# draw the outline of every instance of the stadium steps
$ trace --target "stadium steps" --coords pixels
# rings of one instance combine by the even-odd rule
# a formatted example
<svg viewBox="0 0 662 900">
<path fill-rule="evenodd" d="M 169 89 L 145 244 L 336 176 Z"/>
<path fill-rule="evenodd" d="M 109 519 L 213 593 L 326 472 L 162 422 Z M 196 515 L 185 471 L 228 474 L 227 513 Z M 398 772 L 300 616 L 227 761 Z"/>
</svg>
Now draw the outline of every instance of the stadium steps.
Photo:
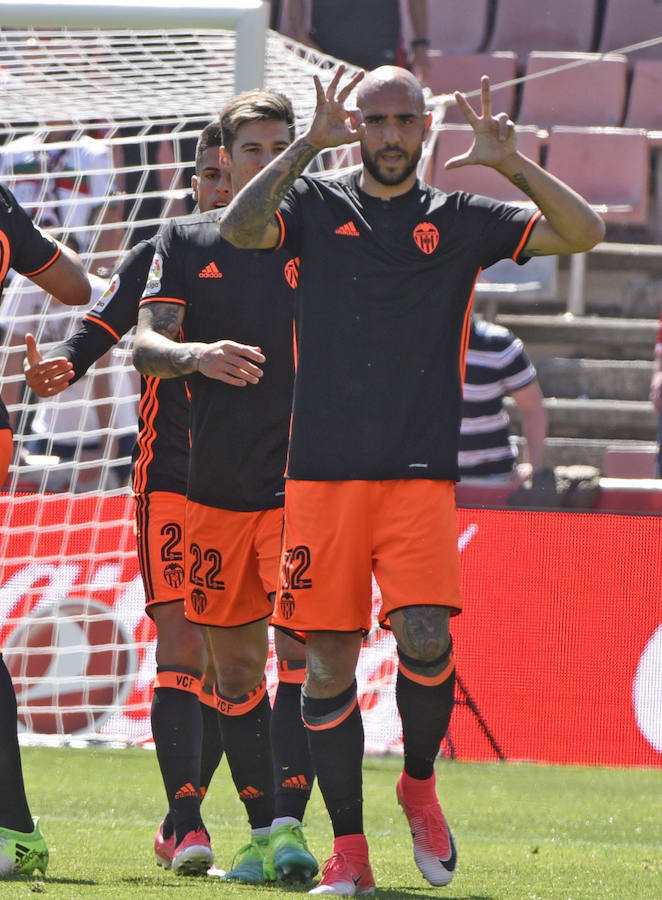
<svg viewBox="0 0 662 900">
<path fill-rule="evenodd" d="M 647 456 L 654 452 L 657 430 L 657 414 L 648 398 L 654 347 L 659 320 L 589 315 L 581 318 L 568 315 L 502 313 L 495 318 L 497 322 L 510 329 L 521 338 L 538 371 L 549 419 L 549 434 L 546 444 L 546 461 L 550 466 L 581 464 L 594 466 L 603 471 L 606 451 L 616 445 Z M 509 398 L 507 402 L 515 433 L 521 433 L 520 420 L 516 404 Z"/>
</svg>

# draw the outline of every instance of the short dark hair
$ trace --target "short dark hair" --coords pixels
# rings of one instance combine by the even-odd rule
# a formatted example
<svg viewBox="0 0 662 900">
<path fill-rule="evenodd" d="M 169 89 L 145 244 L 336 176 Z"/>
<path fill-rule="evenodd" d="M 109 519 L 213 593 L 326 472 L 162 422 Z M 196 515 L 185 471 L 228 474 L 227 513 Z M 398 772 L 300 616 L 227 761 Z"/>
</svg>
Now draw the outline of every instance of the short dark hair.
<svg viewBox="0 0 662 900">
<path fill-rule="evenodd" d="M 213 121 L 206 126 L 201 133 L 196 144 L 195 159 L 195 167 L 196 173 L 199 177 L 204 152 L 210 148 L 221 147 L 223 143 L 221 126 L 219 121 Z"/>
<path fill-rule="evenodd" d="M 228 153 L 231 153 L 239 127 L 247 122 L 266 120 L 282 121 L 287 124 L 290 134 L 290 139 L 294 141 L 295 133 L 295 118 L 291 101 L 284 95 L 275 91 L 263 89 L 253 89 L 241 93 L 230 100 L 221 111 L 219 115 L 223 138 L 223 145 Z"/>
</svg>

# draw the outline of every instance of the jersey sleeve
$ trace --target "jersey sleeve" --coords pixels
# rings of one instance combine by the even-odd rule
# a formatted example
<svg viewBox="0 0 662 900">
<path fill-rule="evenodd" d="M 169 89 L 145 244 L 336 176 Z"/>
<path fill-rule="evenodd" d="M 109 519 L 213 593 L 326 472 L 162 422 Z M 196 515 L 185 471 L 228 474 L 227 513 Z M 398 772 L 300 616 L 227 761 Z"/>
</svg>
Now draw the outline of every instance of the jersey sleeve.
<svg viewBox="0 0 662 900">
<path fill-rule="evenodd" d="M 127 255 L 113 274 L 105 291 L 85 316 L 78 330 L 69 338 L 49 350 L 47 357 L 64 356 L 72 362 L 75 373 L 71 383 L 76 381 L 136 324 L 138 312 L 138 303 L 144 288 L 154 251 L 155 239 L 138 243 Z"/>
<path fill-rule="evenodd" d="M 7 188 L 2 187 L 0 195 L 0 242 L 2 246 L 2 256 L 0 264 L 0 281 L 4 280 L 10 266 L 20 273 L 30 277 L 46 269 L 58 258 L 60 251 L 55 241 L 34 224 L 29 216 Z"/>
<path fill-rule="evenodd" d="M 155 302 L 170 302 L 176 304 L 186 305 L 186 297 L 185 280 L 182 262 L 184 254 L 177 251 L 180 239 L 176 221 L 171 221 L 157 238 L 155 250 L 151 262 L 146 282 L 139 305 L 143 305 Z"/>
<path fill-rule="evenodd" d="M 295 255 L 300 252 L 299 245 L 301 226 L 300 204 L 301 198 L 311 189 L 311 184 L 307 178 L 299 178 L 294 183 L 279 206 L 276 216 L 281 229 L 281 237 L 277 246 L 278 250 L 283 247 Z"/>
<path fill-rule="evenodd" d="M 114 343 L 136 325 L 138 313 L 138 304 L 145 288 L 156 245 L 156 238 L 146 241 L 142 241 L 129 251 L 113 274 L 105 292 L 88 313 L 85 318 L 107 332 L 112 338 Z"/>
<path fill-rule="evenodd" d="M 481 268 L 486 268 L 500 260 L 509 258 L 520 264 L 526 263 L 529 257 L 523 252 L 530 233 L 541 214 L 539 210 L 502 203 L 476 195 L 464 195 L 466 205 L 465 209 L 466 215 L 465 222 L 471 232 Z"/>
</svg>

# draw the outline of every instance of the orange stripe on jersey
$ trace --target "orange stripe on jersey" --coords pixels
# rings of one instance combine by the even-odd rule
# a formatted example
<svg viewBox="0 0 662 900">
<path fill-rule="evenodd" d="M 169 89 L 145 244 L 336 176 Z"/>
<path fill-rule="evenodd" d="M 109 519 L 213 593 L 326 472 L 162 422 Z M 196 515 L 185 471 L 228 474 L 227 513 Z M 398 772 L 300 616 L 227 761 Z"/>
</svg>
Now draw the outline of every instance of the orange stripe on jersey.
<svg viewBox="0 0 662 900">
<path fill-rule="evenodd" d="M 9 269 L 10 265 L 11 253 L 9 240 L 5 232 L 0 230 L 0 286 L 2 285 Z"/>
<path fill-rule="evenodd" d="M 277 210 L 275 214 L 280 230 L 280 237 L 278 243 L 274 249 L 278 250 L 282 248 L 284 242 L 285 236 L 285 227 L 283 219 L 281 213 Z"/>
<path fill-rule="evenodd" d="M 116 334 L 118 333 L 106 323 L 100 319 L 90 314 L 88 314 L 83 317 L 83 319 L 93 323 L 101 327 L 107 331 L 116 341 L 120 341 L 121 335 Z"/>
<path fill-rule="evenodd" d="M 221 714 L 231 716 L 240 716 L 245 714 L 256 707 L 262 700 L 266 693 L 266 678 L 263 678 L 260 684 L 246 695 L 245 697 L 234 700 L 219 694 L 217 696 L 217 709 Z"/>
<path fill-rule="evenodd" d="M 148 542 L 149 522 L 149 495 L 137 492 L 134 496 L 136 504 L 135 519 L 136 517 L 137 551 L 141 573 L 144 583 L 145 591 L 148 598 L 154 598 L 154 585 L 151 573 L 150 559 Z"/>
<path fill-rule="evenodd" d="M 150 297 L 141 299 L 139 303 L 139 307 L 151 303 L 172 303 L 185 306 L 187 302 L 178 298 L 162 297 Z"/>
<path fill-rule="evenodd" d="M 139 413 L 143 423 L 137 438 L 137 444 L 139 451 L 134 468 L 134 482 L 133 487 L 135 492 L 144 491 L 147 481 L 147 469 L 154 456 L 153 445 L 157 435 L 154 423 L 159 407 L 157 393 L 158 386 L 161 379 L 153 376 L 145 376 L 145 382 L 146 386 L 140 401 Z"/>
<path fill-rule="evenodd" d="M 53 256 L 49 261 L 39 268 L 31 272 L 21 273 L 22 274 L 29 278 L 42 272 L 49 268 L 58 258 L 61 252 L 59 247 L 56 247 L 56 251 Z"/>
<path fill-rule="evenodd" d="M 191 693 L 198 697 L 201 689 L 201 679 L 191 674 L 174 670 L 166 670 L 157 673 L 154 682 L 154 688 L 169 688 Z"/>
<path fill-rule="evenodd" d="M 437 675 L 433 676 L 425 676 L 413 673 L 410 669 L 406 668 L 400 659 L 399 666 L 400 672 L 408 679 L 420 685 L 430 687 L 438 686 L 447 680 L 455 668 L 455 663 L 454 654 L 451 652 L 449 656 L 449 662 L 445 669 Z"/>
<path fill-rule="evenodd" d="M 308 721 L 304 719 L 305 726 L 310 730 L 319 731 L 327 730 L 338 726 L 349 717 L 355 708 L 358 702 L 358 698 L 355 696 L 352 703 L 335 719 L 326 721 L 324 724 L 318 725 L 311 725 Z"/>
<path fill-rule="evenodd" d="M 280 660 L 277 665 L 278 675 L 278 681 L 293 684 L 303 684 L 306 673 L 306 665 L 304 660 Z"/>
<path fill-rule="evenodd" d="M 460 357 L 459 359 L 461 383 L 464 387 L 466 367 L 466 359 L 470 336 L 470 326 L 473 303 L 476 282 L 482 270 L 479 268 L 476 275 L 465 312 L 462 329 L 460 348 Z"/>
<path fill-rule="evenodd" d="M 530 235 L 532 229 L 536 222 L 542 215 L 542 211 L 537 210 L 529 221 L 526 227 L 523 235 L 512 257 L 515 262 L 523 249 Z"/>
</svg>

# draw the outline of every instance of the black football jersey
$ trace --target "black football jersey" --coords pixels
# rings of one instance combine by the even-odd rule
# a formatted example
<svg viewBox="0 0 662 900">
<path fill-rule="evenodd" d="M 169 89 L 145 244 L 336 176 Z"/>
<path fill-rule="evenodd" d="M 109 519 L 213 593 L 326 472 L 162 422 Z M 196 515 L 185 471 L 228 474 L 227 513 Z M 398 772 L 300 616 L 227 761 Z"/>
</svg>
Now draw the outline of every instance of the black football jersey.
<svg viewBox="0 0 662 900">
<path fill-rule="evenodd" d="M 142 303 L 157 302 L 184 304 L 183 341 L 212 343 L 224 338 L 260 347 L 265 356 L 264 375 L 258 384 L 239 388 L 197 373 L 187 376 L 191 397 L 191 452 L 187 496 L 199 504 L 246 512 L 283 506 L 284 487 L 293 377 L 293 299 L 297 282 L 298 260 L 283 252 L 238 250 L 219 237 L 219 210 L 171 221 L 160 237 Z"/>
</svg>

